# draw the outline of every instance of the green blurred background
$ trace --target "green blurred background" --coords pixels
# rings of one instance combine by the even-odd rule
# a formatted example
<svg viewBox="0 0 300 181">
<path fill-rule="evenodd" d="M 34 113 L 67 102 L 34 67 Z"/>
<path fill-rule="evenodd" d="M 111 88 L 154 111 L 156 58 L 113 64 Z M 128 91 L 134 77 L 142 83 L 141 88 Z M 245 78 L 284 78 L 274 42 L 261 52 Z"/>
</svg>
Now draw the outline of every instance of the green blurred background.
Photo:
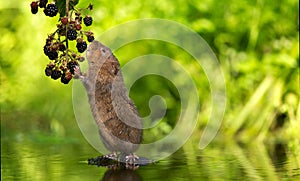
<svg viewBox="0 0 300 181">
<path fill-rule="evenodd" d="M 116 25 L 132 20 L 142 18 L 162 18 L 176 21 L 189 27 L 201 35 L 213 50 L 220 62 L 226 81 L 227 107 L 219 134 L 221 142 L 234 139 L 247 144 L 255 140 L 266 142 L 284 142 L 289 149 L 296 153 L 300 151 L 299 63 L 299 2 L 295 0 L 243 0 L 239 1 L 235 0 L 220 1 L 214 0 L 167 0 L 163 1 L 135 0 L 114 1 L 108 0 L 95 1 L 80 0 L 77 7 L 85 7 L 91 2 L 95 5 L 91 15 L 95 19 L 91 28 L 96 36 Z M 45 76 L 44 69 L 49 60 L 43 53 L 43 48 L 47 35 L 55 31 L 58 17 L 52 18 L 46 17 L 40 9 L 37 15 L 32 15 L 30 11 L 30 1 L 22 1 L 12 0 L 0 2 L 0 57 L 1 95 L 0 99 L 1 111 L 1 140 L 12 140 L 20 142 L 27 140 L 57 144 L 72 142 L 77 142 L 84 139 L 81 135 L 74 116 L 72 105 L 72 84 L 64 85 Z M 197 130 L 194 134 L 196 144 L 209 118 L 211 107 L 209 84 L 200 67 L 195 66 L 195 62 L 188 62 L 189 55 L 182 53 L 178 54 L 178 47 L 157 42 L 141 42 L 134 43 L 115 53 L 122 65 L 135 56 L 154 52 L 173 57 L 183 65 L 185 69 L 191 73 L 197 86 L 200 97 L 201 107 Z M 148 101 L 152 95 L 160 94 L 165 96 L 168 107 L 166 116 L 161 124 L 155 129 L 146 131 L 144 137 L 148 141 L 166 135 L 174 126 L 180 107 L 178 95 L 174 86 L 166 80 L 153 76 L 148 76 L 137 82 L 130 93 L 142 116 L 149 114 Z"/>
</svg>

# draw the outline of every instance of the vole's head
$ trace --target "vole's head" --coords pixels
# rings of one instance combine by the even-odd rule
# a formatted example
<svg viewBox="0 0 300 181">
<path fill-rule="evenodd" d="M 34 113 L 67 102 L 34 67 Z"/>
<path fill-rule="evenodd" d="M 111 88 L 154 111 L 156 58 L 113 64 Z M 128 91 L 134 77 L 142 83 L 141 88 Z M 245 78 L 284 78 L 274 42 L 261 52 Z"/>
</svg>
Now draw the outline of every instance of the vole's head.
<svg viewBox="0 0 300 181">
<path fill-rule="evenodd" d="M 86 54 L 89 65 L 100 65 L 104 63 L 108 58 L 108 57 L 112 55 L 112 53 L 110 49 L 102 44 L 98 41 L 94 40 L 88 47 Z"/>
</svg>

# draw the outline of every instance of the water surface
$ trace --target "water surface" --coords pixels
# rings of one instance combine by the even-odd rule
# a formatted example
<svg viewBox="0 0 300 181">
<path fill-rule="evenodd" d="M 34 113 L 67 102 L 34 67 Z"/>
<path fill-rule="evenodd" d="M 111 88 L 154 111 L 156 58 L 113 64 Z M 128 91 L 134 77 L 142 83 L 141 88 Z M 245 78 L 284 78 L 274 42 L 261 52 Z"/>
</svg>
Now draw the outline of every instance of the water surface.
<svg viewBox="0 0 300 181">
<path fill-rule="evenodd" d="M 206 180 L 300 180 L 299 159 L 298 155 L 290 151 L 289 147 L 284 144 L 272 144 L 268 145 L 261 143 L 252 143 L 249 145 L 238 144 L 234 142 L 226 143 L 213 143 L 203 150 L 199 150 L 194 142 L 190 141 L 182 148 L 171 156 L 152 165 L 142 166 L 135 170 L 112 170 L 107 168 L 90 165 L 87 164 L 87 159 L 100 155 L 83 139 L 71 139 L 68 141 L 62 141 L 57 138 L 46 141 L 40 141 L 38 137 L 32 135 L 25 139 L 21 135 L 9 136 L 1 136 L 1 179 L 4 180 L 104 180 Z"/>
</svg>

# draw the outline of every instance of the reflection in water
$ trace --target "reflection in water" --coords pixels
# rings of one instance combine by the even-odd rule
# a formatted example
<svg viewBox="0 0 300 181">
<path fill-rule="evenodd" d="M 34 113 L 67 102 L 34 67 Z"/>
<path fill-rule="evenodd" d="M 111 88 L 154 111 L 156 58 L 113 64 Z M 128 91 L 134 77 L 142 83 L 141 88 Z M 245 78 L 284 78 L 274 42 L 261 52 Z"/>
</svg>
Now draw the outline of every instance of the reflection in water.
<svg viewBox="0 0 300 181">
<path fill-rule="evenodd" d="M 281 170 L 284 169 L 284 164 L 286 163 L 287 159 L 286 149 L 286 145 L 285 145 L 281 143 L 275 143 L 274 147 L 273 154 L 271 154 L 272 159 L 271 159 L 273 163 L 277 170 Z"/>
<path fill-rule="evenodd" d="M 99 156 L 95 158 L 90 158 L 88 159 L 88 163 L 89 165 L 93 165 L 110 168 L 119 169 L 136 169 L 140 166 L 145 166 L 150 164 L 154 164 L 155 162 L 144 157 L 140 157 L 137 159 L 132 163 L 127 161 L 127 155 L 125 154 L 119 154 L 115 155 L 107 154 L 109 155 L 105 155 Z"/>
<path fill-rule="evenodd" d="M 53 142 L 50 140 L 42 142 L 24 138 L 24 141 L 6 137 L 4 140 L 1 136 L 1 180 L 8 180 L 100 180 L 163 180 L 257 180 L 272 180 L 291 179 L 295 180 L 300 177 L 299 162 L 300 164 L 299 152 L 295 153 L 285 144 L 274 144 L 266 145 L 261 142 L 254 142 L 247 144 L 240 145 L 233 142 L 225 142 L 212 143 L 203 150 L 199 150 L 194 142 L 190 141 L 182 148 L 171 156 L 154 164 L 145 166 L 141 166 L 134 170 L 117 168 L 118 169 L 109 169 L 96 165 L 88 165 L 87 159 L 94 155 L 100 154 L 92 148 L 85 140 L 74 143 L 70 142 L 64 143 Z M 299 150 L 298 146 L 295 150 Z"/>
<path fill-rule="evenodd" d="M 119 169 L 115 170 L 111 169 L 108 169 L 105 173 L 102 179 L 102 181 L 138 181 L 142 180 L 141 178 L 135 171 L 127 169 Z"/>
</svg>

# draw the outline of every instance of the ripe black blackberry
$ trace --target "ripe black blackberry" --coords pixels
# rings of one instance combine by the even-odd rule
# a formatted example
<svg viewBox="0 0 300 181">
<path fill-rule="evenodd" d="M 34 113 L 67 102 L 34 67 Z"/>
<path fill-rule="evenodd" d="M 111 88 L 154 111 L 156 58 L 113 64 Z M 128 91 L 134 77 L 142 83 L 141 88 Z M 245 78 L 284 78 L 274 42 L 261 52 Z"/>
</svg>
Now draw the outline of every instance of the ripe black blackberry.
<svg viewBox="0 0 300 181">
<path fill-rule="evenodd" d="M 52 68 L 48 66 L 47 66 L 45 70 L 46 77 L 47 76 L 51 76 L 52 74 Z"/>
<path fill-rule="evenodd" d="M 31 10 L 32 14 L 36 14 L 38 11 L 38 2 L 37 1 L 33 1 L 30 5 L 31 6 Z"/>
<path fill-rule="evenodd" d="M 55 51 L 49 51 L 47 56 L 49 56 L 47 57 L 51 60 L 56 60 L 54 59 L 58 58 L 58 53 Z"/>
<path fill-rule="evenodd" d="M 77 38 L 77 34 L 76 30 L 70 29 L 67 31 L 67 38 L 70 40 L 75 40 Z"/>
<path fill-rule="evenodd" d="M 40 8 L 45 8 L 48 2 L 48 0 L 40 0 L 39 5 Z"/>
<path fill-rule="evenodd" d="M 67 67 L 72 74 L 74 75 L 74 70 L 75 66 L 78 66 L 78 63 L 75 61 L 70 61 L 69 63 L 68 61 Z"/>
<path fill-rule="evenodd" d="M 72 74 L 69 72 L 64 72 L 61 77 L 61 82 L 65 84 L 68 84 L 69 82 L 72 78 Z"/>
<path fill-rule="evenodd" d="M 47 57 L 48 56 L 50 51 L 50 50 L 49 46 L 46 45 L 43 47 L 44 53 Z"/>
<path fill-rule="evenodd" d="M 84 41 L 80 42 L 77 42 L 76 47 L 78 51 L 78 52 L 83 53 L 87 48 L 87 43 Z"/>
<path fill-rule="evenodd" d="M 62 75 L 60 70 L 56 69 L 52 71 L 51 78 L 55 80 L 56 80 L 62 76 L 60 75 Z"/>
<path fill-rule="evenodd" d="M 84 20 L 84 24 L 87 26 L 88 26 L 92 25 L 92 21 L 93 21 L 91 16 L 87 16 L 82 20 Z"/>
<path fill-rule="evenodd" d="M 58 34 L 61 36 L 66 36 L 66 26 L 61 26 L 63 27 L 58 27 Z"/>
<path fill-rule="evenodd" d="M 48 4 L 44 10 L 44 14 L 47 16 L 52 17 L 56 16 L 58 12 L 58 6 L 57 8 L 56 4 L 51 4 L 53 3 L 49 4 Z"/>
<path fill-rule="evenodd" d="M 90 35 L 91 36 L 87 36 L 87 38 L 88 42 L 92 42 L 94 40 L 94 36 Z"/>
<path fill-rule="evenodd" d="M 47 46 L 51 45 L 53 38 L 54 37 L 50 36 L 46 39 L 46 44 Z"/>
<path fill-rule="evenodd" d="M 59 45 L 59 51 L 63 51 L 67 49 L 66 48 L 64 44 L 62 43 L 60 44 Z"/>
</svg>

